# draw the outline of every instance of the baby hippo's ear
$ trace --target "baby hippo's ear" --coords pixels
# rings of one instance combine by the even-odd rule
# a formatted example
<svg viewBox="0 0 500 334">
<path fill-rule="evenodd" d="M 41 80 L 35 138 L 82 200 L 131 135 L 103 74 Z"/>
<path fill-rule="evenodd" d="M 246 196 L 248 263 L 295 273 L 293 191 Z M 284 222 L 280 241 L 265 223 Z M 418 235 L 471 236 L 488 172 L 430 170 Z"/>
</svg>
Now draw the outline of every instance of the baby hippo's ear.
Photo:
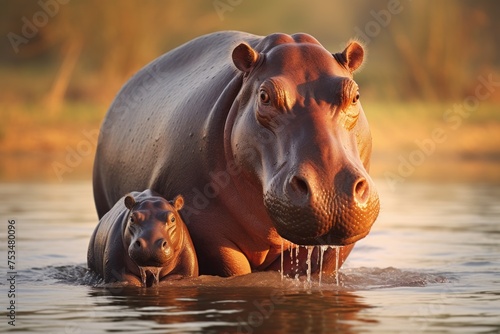
<svg viewBox="0 0 500 334">
<path fill-rule="evenodd" d="M 131 195 L 127 195 L 124 200 L 124 203 L 127 208 L 127 209 L 132 210 L 132 209 L 136 203 L 136 202 L 133 196 Z"/>
<path fill-rule="evenodd" d="M 184 197 L 183 199 L 182 195 L 177 195 L 179 196 L 176 196 L 173 202 L 173 204 L 176 210 L 180 210 L 184 205 Z"/>
</svg>

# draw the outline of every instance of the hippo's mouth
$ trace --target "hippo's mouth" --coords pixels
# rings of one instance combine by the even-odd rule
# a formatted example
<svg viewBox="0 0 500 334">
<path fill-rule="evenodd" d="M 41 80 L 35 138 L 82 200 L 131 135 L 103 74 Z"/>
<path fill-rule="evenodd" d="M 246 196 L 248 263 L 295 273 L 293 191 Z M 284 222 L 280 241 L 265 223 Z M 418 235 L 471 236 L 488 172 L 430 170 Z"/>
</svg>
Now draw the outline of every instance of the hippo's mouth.
<svg viewBox="0 0 500 334">
<path fill-rule="evenodd" d="M 369 229 L 366 231 L 358 234 L 354 236 L 344 237 L 344 238 L 336 236 L 334 233 L 331 233 L 324 235 L 316 237 L 306 237 L 294 235 L 288 233 L 284 231 L 282 233 L 278 228 L 277 230 L 281 237 L 296 244 L 301 246 L 312 245 L 323 245 L 342 246 L 346 246 L 354 243 L 362 239 L 367 236 L 370 231 Z"/>
<path fill-rule="evenodd" d="M 379 213 L 378 197 L 374 196 L 362 207 L 342 196 L 324 196 L 328 200 L 313 206 L 307 206 L 299 207 L 273 196 L 267 192 L 264 203 L 278 233 L 284 238 L 298 245 L 325 245 L 344 246 L 354 243 L 363 238 L 368 234 Z"/>
</svg>

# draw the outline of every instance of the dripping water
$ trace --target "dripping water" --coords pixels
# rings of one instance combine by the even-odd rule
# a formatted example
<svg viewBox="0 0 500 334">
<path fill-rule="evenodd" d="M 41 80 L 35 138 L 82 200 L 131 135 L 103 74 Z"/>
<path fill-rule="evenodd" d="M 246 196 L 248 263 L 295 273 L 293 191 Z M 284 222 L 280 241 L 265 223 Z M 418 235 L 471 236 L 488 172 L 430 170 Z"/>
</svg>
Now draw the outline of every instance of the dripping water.
<svg viewBox="0 0 500 334">
<path fill-rule="evenodd" d="M 295 274 L 294 279 L 298 281 L 299 279 L 299 253 L 300 247 L 298 244 L 297 247 L 295 249 Z"/>
<path fill-rule="evenodd" d="M 323 262 L 324 252 L 327 250 L 328 246 L 322 245 L 320 246 L 319 247 L 320 254 L 319 259 L 319 284 L 321 287 L 322 276 L 323 266 Z"/>
<path fill-rule="evenodd" d="M 153 267 L 149 266 L 143 267 L 139 266 L 143 288 L 148 286 L 148 280 L 147 282 L 148 276 L 147 274 L 148 272 L 153 275 L 154 280 L 151 285 L 152 286 L 157 286 L 159 283 L 159 275 L 162 268 L 160 267 Z"/>
<path fill-rule="evenodd" d="M 336 284 L 338 287 L 339 283 L 339 259 L 340 247 L 338 246 L 334 246 L 335 250 L 335 257 L 336 255 L 335 264 L 335 278 Z"/>
<path fill-rule="evenodd" d="M 312 268 L 311 262 L 311 258 L 314 247 L 315 246 L 306 246 L 307 252 L 307 258 L 306 262 L 307 266 L 307 273 L 306 271 L 307 277 L 307 284 L 308 284 L 310 288 L 312 284 L 311 279 L 311 271 L 312 273 L 311 266 Z"/>
<path fill-rule="evenodd" d="M 299 265 L 299 252 L 300 246 L 297 246 L 295 249 L 295 255 L 296 261 L 295 259 L 296 268 L 296 272 L 298 271 Z"/>
<path fill-rule="evenodd" d="M 339 270 L 340 254 L 342 247 L 340 246 L 321 245 L 317 246 L 304 246 L 296 245 L 293 249 L 290 243 L 287 250 L 289 252 L 290 258 L 290 272 L 288 277 L 291 277 L 299 281 L 299 252 L 301 247 L 307 248 L 307 258 L 306 262 L 307 266 L 306 276 L 306 283 L 310 288 L 312 284 L 311 276 L 312 278 L 312 254 L 315 248 L 317 247 L 318 253 L 317 261 L 319 265 L 318 283 L 321 287 L 323 272 L 324 253 L 329 249 L 335 252 L 335 280 L 337 287 L 339 284 Z M 280 264 L 281 268 L 280 272 L 281 280 L 283 281 L 285 277 L 284 268 L 284 254 L 286 250 L 284 248 L 284 240 L 281 241 L 281 255 Z M 295 275 L 293 275 L 294 267 L 295 269 Z"/>
<path fill-rule="evenodd" d="M 281 260 L 280 258 L 281 266 L 281 271 L 280 269 L 281 275 L 281 281 L 283 281 L 284 277 L 284 266 L 283 262 L 284 246 L 284 240 L 282 237 L 281 242 Z"/>
</svg>

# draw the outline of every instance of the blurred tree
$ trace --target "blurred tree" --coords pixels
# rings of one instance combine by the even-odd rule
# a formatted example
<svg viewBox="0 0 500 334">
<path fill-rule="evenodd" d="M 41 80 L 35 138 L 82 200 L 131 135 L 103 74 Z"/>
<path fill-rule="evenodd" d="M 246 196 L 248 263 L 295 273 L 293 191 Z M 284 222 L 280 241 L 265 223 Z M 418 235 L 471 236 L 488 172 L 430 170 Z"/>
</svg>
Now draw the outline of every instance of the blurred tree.
<svg viewBox="0 0 500 334">
<path fill-rule="evenodd" d="M 243 30 L 259 34 L 267 34 L 278 31 L 289 33 L 302 32 L 310 33 L 332 51 L 340 51 L 348 39 L 355 36 L 357 29 L 364 29 L 367 23 L 375 20 L 372 12 L 387 9 L 390 3 L 397 0 L 352 1 L 346 2 L 325 0 L 258 1 L 239 1 L 219 0 L 232 8 L 221 15 L 214 6 L 214 1 L 197 0 L 191 1 L 159 0 L 136 1 L 132 0 L 111 1 L 87 0 L 59 4 L 55 15 L 47 15 L 48 19 L 26 43 L 19 45 L 19 53 L 15 51 L 7 37 L 0 44 L 0 69 L 29 68 L 28 77 L 16 79 L 17 85 L 0 83 L 0 97 L 4 94 L 19 95 L 24 102 L 25 97 L 43 99 L 55 114 L 65 98 L 108 103 L 126 79 L 147 63 L 172 48 L 197 36 L 217 30 L 230 29 Z M 500 28 L 500 3 L 494 0 L 472 1 L 463 0 L 413 1 L 399 0 L 403 10 L 392 18 L 388 26 L 383 26 L 368 46 L 368 67 L 356 77 L 366 83 L 373 96 L 405 99 L 446 100 L 470 94 L 477 73 L 499 69 Z M 22 36 L 23 24 L 59 0 L 19 1 L 3 1 L 0 25 L 0 30 L 5 37 L 12 33 Z M 34 93 L 26 93 L 35 87 L 41 87 Z"/>
<path fill-rule="evenodd" d="M 403 85 L 406 77 L 406 88 L 401 97 L 406 98 L 422 98 L 428 101 L 446 100 L 459 98 L 467 94 L 470 87 L 476 85 L 475 78 L 481 70 L 482 64 L 491 62 L 493 56 L 498 52 L 493 31 L 488 29 L 489 19 L 486 2 L 472 2 L 444 0 L 434 2 L 424 1 L 412 3 L 410 8 L 401 14 L 401 20 L 396 20 L 389 27 L 393 42 L 394 52 L 399 53 L 403 65 L 401 70 Z"/>
</svg>

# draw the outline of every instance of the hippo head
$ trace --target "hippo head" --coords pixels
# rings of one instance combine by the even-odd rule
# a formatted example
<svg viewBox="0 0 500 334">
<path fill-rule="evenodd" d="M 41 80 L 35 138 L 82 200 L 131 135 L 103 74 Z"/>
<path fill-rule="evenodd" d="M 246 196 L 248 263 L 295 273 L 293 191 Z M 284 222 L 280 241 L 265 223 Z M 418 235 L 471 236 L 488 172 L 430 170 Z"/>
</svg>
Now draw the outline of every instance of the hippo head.
<svg viewBox="0 0 500 334">
<path fill-rule="evenodd" d="M 230 153 L 234 162 L 248 174 L 246 178 L 258 191 L 262 190 L 265 209 L 280 236 L 296 244 L 309 245 L 327 244 L 332 245 L 345 245 L 353 243 L 367 235 L 379 212 L 379 199 L 368 171 L 371 152 L 371 133 L 360 102 L 360 91 L 351 74 L 362 65 L 364 50 L 357 42 L 350 42 L 343 52 L 332 54 L 322 47 L 316 39 L 306 34 L 288 35 L 277 34 L 269 36 L 253 47 L 245 43 L 239 44 L 232 52 L 233 63 L 243 76 L 242 87 L 235 103 L 237 109 L 230 135 Z"/>
<path fill-rule="evenodd" d="M 172 203 L 160 197 L 152 197 L 140 202 L 136 202 L 133 196 L 127 195 L 124 200 L 126 206 L 130 211 L 124 233 L 124 242 L 130 258 L 140 267 L 160 267 L 173 269 L 175 265 L 177 256 L 183 242 L 183 230 L 181 225 L 183 223 L 178 212 L 183 206 L 184 201 L 182 196 L 177 196 Z"/>
</svg>

